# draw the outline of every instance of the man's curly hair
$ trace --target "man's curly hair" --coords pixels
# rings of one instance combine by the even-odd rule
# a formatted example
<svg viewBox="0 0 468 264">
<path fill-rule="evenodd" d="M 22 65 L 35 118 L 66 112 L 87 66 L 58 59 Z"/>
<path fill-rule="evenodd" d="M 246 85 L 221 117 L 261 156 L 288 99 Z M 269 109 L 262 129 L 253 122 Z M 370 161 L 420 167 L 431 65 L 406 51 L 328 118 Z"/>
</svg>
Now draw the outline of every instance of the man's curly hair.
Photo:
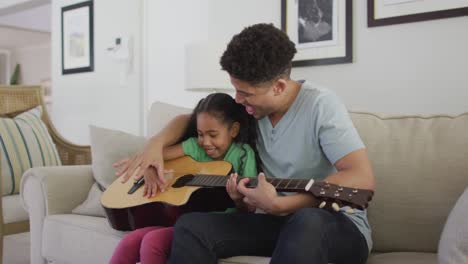
<svg viewBox="0 0 468 264">
<path fill-rule="evenodd" d="M 245 28 L 242 32 L 233 37 L 222 56 L 220 62 L 222 69 L 228 72 L 232 77 L 249 83 L 255 85 L 275 80 L 278 77 L 284 75 L 289 78 L 292 60 L 296 51 L 295 45 L 284 32 L 275 27 L 271 24 L 256 24 Z"/>
</svg>

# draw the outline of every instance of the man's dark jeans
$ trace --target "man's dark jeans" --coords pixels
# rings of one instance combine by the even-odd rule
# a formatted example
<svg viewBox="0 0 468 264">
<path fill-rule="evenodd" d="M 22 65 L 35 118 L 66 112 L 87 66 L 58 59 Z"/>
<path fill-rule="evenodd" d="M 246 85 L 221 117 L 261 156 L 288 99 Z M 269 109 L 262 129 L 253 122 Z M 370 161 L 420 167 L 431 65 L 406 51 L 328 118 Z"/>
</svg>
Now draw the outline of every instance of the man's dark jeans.
<svg viewBox="0 0 468 264">
<path fill-rule="evenodd" d="M 319 264 L 334 263 L 359 264 L 367 262 L 368 250 L 365 238 L 354 224 L 344 214 L 315 208 L 304 208 L 289 216 L 276 216 L 261 214 L 236 213 L 232 214 L 208 213 L 192 213 L 184 215 L 178 220 L 176 224 L 169 263 L 174 264 L 198 263 L 202 264 L 217 263 L 217 259 L 240 255 L 261 256 L 272 256 L 271 263 L 308 263 Z"/>
</svg>

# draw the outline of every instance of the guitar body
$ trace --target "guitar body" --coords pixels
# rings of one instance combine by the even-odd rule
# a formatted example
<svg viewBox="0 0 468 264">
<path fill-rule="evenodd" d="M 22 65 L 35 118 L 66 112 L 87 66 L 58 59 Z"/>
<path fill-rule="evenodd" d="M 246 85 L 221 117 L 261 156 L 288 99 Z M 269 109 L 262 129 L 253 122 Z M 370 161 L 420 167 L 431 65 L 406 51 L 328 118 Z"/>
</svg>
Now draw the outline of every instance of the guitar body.
<svg viewBox="0 0 468 264">
<path fill-rule="evenodd" d="M 133 194 L 128 194 L 134 183 L 132 177 L 125 183 L 121 183 L 122 176 L 114 181 L 106 190 L 101 197 L 101 203 L 105 210 L 110 224 L 114 229 L 119 230 L 126 231 L 149 226 L 170 226 L 174 224 L 178 216 L 184 213 L 194 211 L 221 211 L 234 206 L 232 201 L 224 188 L 206 188 L 189 186 L 177 187 L 173 187 L 174 183 L 180 178 L 185 175 L 194 174 L 202 174 L 225 175 L 218 177 L 223 177 L 231 172 L 232 166 L 229 162 L 223 161 L 197 162 L 187 156 L 165 162 L 165 169 L 171 169 L 174 171 L 166 175 L 168 184 L 164 193 L 158 192 L 154 198 L 143 197 L 144 187 L 139 188 Z"/>
</svg>

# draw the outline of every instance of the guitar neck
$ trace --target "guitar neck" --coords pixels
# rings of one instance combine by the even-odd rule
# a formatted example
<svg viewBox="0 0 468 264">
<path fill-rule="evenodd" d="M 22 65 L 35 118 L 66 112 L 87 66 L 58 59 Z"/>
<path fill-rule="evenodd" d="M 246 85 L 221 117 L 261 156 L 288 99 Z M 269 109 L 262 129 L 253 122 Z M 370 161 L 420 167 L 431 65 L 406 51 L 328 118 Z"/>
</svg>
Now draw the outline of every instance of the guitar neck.
<svg viewBox="0 0 468 264">
<path fill-rule="evenodd" d="M 275 187 L 277 191 L 286 192 L 306 192 L 306 187 L 310 180 L 300 179 L 290 179 L 270 178 L 266 178 L 267 181 Z M 220 177 L 220 175 L 196 174 L 190 181 L 186 183 L 186 186 L 191 186 L 210 187 L 214 188 L 217 187 L 221 188 L 226 186 L 226 183 L 229 177 Z M 246 186 L 253 188 L 257 186 L 257 178 L 249 178 L 249 182 Z M 248 177 L 238 177 L 238 181 L 239 181 Z"/>
</svg>

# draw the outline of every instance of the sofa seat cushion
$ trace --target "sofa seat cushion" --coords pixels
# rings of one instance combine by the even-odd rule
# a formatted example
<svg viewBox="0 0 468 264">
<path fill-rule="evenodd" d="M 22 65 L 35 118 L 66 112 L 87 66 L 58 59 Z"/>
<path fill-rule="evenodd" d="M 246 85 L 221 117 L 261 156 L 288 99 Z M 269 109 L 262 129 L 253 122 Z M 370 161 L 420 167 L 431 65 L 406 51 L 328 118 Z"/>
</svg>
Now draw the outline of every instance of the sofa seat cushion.
<svg viewBox="0 0 468 264">
<path fill-rule="evenodd" d="M 120 240 L 126 233 L 114 230 L 109 225 L 106 218 L 69 214 L 57 215 L 47 216 L 44 222 L 43 236 L 42 241 L 42 253 L 43 257 L 50 261 L 54 261 L 58 263 L 67 263 L 71 260 L 75 263 L 108 263 L 115 248 Z"/>
<path fill-rule="evenodd" d="M 394 253 L 381 253 L 371 254 L 366 264 L 396 264 L 394 263 L 403 264 L 438 264 L 437 257 L 437 253 L 431 253 L 409 252 L 396 252 Z"/>
<path fill-rule="evenodd" d="M 2 196 L 3 216 L 3 220 L 4 224 L 12 223 L 16 222 L 29 220 L 29 216 L 27 212 L 23 209 L 23 207 L 21 203 L 21 199 L 19 194 L 14 195 Z"/>
<path fill-rule="evenodd" d="M 396 253 L 382 253 L 372 254 L 368 260 L 367 264 L 396 264 L 394 263 L 403 264 L 437 264 L 437 255 L 434 253 L 427 253 L 405 252 L 398 252 Z M 218 264 L 267 264 L 271 261 L 269 257 L 247 256 L 237 256 L 229 258 L 220 260 Z"/>
<path fill-rule="evenodd" d="M 270 262 L 270 258 L 269 257 L 251 256 L 237 256 L 235 257 L 228 258 L 224 259 L 222 259 L 217 263 L 222 264 L 267 264 Z"/>
</svg>

